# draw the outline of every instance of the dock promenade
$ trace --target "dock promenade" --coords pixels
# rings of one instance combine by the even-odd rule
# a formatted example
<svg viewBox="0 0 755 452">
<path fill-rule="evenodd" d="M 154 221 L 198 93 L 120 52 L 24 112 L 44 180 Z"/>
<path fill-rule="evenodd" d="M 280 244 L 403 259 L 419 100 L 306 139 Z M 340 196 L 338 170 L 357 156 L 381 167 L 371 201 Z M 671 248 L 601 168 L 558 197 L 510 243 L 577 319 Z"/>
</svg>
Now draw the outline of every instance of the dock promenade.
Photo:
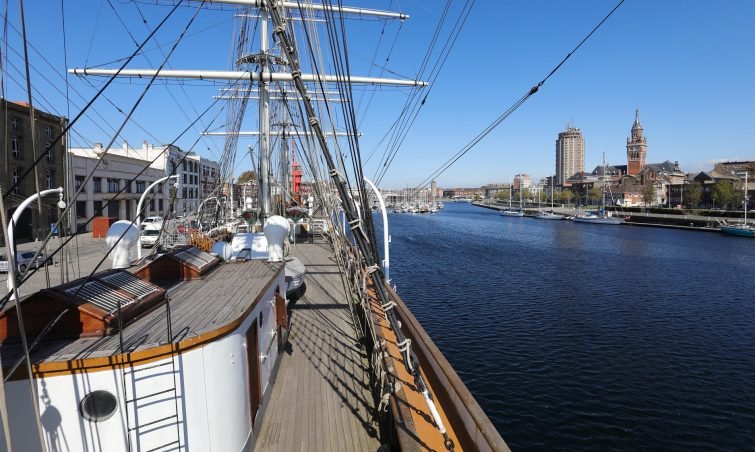
<svg viewBox="0 0 755 452">
<path fill-rule="evenodd" d="M 616 215 L 623 217 L 626 225 L 639 226 L 660 227 L 711 232 L 719 232 L 721 225 L 727 221 L 731 222 L 732 218 L 698 215 L 639 212 L 624 212 L 619 208 L 608 209 Z M 554 207 L 553 212 L 566 217 L 576 215 L 581 211 L 597 209 L 599 207 L 588 207 L 578 210 L 574 206 L 569 207 Z M 472 204 L 479 207 L 500 211 L 508 208 L 508 206 L 491 200 L 474 201 Z M 524 208 L 525 216 L 533 216 L 541 211 L 550 211 L 550 207 L 545 206 L 539 207 L 525 204 Z"/>
</svg>

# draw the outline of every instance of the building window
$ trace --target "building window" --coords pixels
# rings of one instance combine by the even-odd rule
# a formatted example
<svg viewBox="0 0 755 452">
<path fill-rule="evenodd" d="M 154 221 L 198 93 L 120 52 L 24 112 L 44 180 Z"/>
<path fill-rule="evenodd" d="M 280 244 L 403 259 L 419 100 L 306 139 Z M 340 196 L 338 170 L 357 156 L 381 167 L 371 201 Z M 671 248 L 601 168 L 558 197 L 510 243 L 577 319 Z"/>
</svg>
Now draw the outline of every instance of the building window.
<svg viewBox="0 0 755 452">
<path fill-rule="evenodd" d="M 48 125 L 46 125 L 45 128 L 45 136 L 48 138 L 52 138 L 52 128 Z"/>
<path fill-rule="evenodd" d="M 182 190 L 182 198 L 186 199 L 187 195 L 187 191 L 186 187 L 183 187 Z"/>
<path fill-rule="evenodd" d="M 125 190 L 123 191 L 126 193 L 131 193 L 131 181 L 127 179 L 124 179 L 123 181 Z"/>
<path fill-rule="evenodd" d="M 46 172 L 46 183 L 47 189 L 52 189 L 54 184 L 54 173 L 51 169 Z"/>
<path fill-rule="evenodd" d="M 154 212 L 155 210 L 155 201 L 153 198 L 150 202 L 150 211 Z"/>
<path fill-rule="evenodd" d="M 187 184 L 187 175 L 185 172 L 182 176 L 182 178 L 183 184 Z"/>
<path fill-rule="evenodd" d="M 11 136 L 11 149 L 13 157 L 18 158 L 22 157 L 21 156 L 21 146 L 19 138 L 16 136 Z"/>
<path fill-rule="evenodd" d="M 102 201 L 96 200 L 97 201 L 93 201 L 93 206 L 94 210 L 93 215 L 96 216 L 101 216 L 102 214 L 101 209 L 102 211 Z"/>
<path fill-rule="evenodd" d="M 46 157 L 48 162 L 54 162 L 54 152 L 53 148 L 52 143 L 48 142 L 47 144 L 46 142 Z"/>
<path fill-rule="evenodd" d="M 83 185 L 85 180 L 85 176 L 75 176 L 75 190 L 78 191 Z"/>
<path fill-rule="evenodd" d="M 81 219 L 86 218 L 86 201 L 76 201 L 75 206 L 75 211 L 76 217 L 77 219 Z"/>
<path fill-rule="evenodd" d="M 164 207 L 163 203 L 163 199 L 159 199 L 158 202 L 158 209 L 161 213 L 163 211 L 163 207 Z"/>
<path fill-rule="evenodd" d="M 10 126 L 12 130 L 17 130 L 18 128 L 19 123 L 19 119 L 15 117 L 13 118 L 12 118 L 10 122 Z"/>
<path fill-rule="evenodd" d="M 120 188 L 118 179 L 113 179 L 109 178 L 107 179 L 108 185 L 108 192 L 111 193 L 115 193 L 119 192 Z"/>
<path fill-rule="evenodd" d="M 146 184 L 145 181 L 136 181 L 136 192 L 138 193 L 142 193 L 144 192 L 146 188 Z"/>
<path fill-rule="evenodd" d="M 20 174 L 23 172 L 21 167 L 14 167 L 12 171 L 12 175 L 14 187 L 14 193 L 16 194 L 20 194 L 21 192 L 19 181 L 20 181 Z"/>
</svg>

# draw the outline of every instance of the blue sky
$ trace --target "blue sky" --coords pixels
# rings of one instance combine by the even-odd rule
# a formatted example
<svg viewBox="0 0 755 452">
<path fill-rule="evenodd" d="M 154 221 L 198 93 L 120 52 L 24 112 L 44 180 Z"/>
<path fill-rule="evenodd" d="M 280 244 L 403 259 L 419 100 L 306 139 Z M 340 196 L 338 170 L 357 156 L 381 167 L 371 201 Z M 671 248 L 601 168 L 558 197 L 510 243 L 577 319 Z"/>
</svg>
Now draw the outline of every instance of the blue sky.
<svg viewBox="0 0 755 452">
<path fill-rule="evenodd" d="M 553 173 L 555 136 L 571 121 L 585 133 L 587 170 L 600 163 L 603 151 L 609 164 L 625 163 L 625 141 L 638 107 L 649 142 L 648 161 L 677 160 L 687 172 L 710 168 L 714 160 L 755 159 L 755 40 L 755 1 L 733 0 L 724 2 L 627 0 L 593 37 L 528 102 L 438 180 L 439 186 L 470 186 L 503 181 L 522 171 L 538 178 Z M 425 178 L 549 72 L 616 3 L 611 1 L 584 0 L 573 2 L 551 0 L 477 1 L 445 67 L 382 184 L 390 188 L 412 185 Z M 153 27 L 168 7 L 117 1 L 66 1 L 68 67 L 103 64 L 125 56 L 136 47 L 125 28 L 140 42 L 148 33 L 140 12 Z M 353 74 L 366 74 L 382 28 L 386 29 L 377 59 L 382 65 L 388 44 L 398 34 L 397 45 L 387 65 L 393 72 L 414 77 L 442 10 L 443 2 L 413 0 L 348 3 L 378 9 L 400 9 L 412 16 L 406 23 L 350 20 L 348 31 Z M 171 142 L 195 113 L 209 106 L 219 87 L 194 82 L 184 86 L 157 84 L 134 117 L 149 133 L 129 124 L 122 135 L 134 146 L 145 140 Z M 33 81 L 39 90 L 39 105 L 66 115 L 66 100 L 57 90 L 65 91 L 60 2 L 26 2 L 28 40 L 44 54 L 52 69 L 32 51 Z M 232 12 L 215 9 L 202 12 L 171 60 L 172 68 L 228 69 Z M 397 116 L 409 91 L 392 89 L 377 92 L 363 121 L 361 145 L 364 157 L 369 154 Z M 93 116 L 81 122 L 71 143 L 106 142 L 123 116 L 104 98 L 94 105 L 103 118 Z M 126 110 L 139 94 L 144 83 L 121 80 L 107 91 L 109 99 Z M 157 39 L 164 45 L 175 39 L 194 11 L 183 7 Z M 222 141 L 204 138 L 195 150 L 209 158 L 218 158 Z M 129 67 L 156 67 L 163 57 L 150 42 L 149 62 L 141 57 Z M 9 30 L 9 62 L 20 69 L 18 38 Z M 26 97 L 15 81 L 6 79 L 6 95 L 13 100 Z M 86 80 L 72 80 L 72 85 L 87 98 L 96 91 Z M 199 126 L 178 143 L 186 149 L 195 141 Z M 72 96 L 71 117 L 84 105 L 83 99 Z M 244 129 L 256 129 L 256 112 L 250 111 Z M 366 165 L 366 175 L 375 174 L 376 157 Z M 11 22 L 18 28 L 18 14 L 13 4 L 10 11 Z M 7 73 L 18 81 L 24 80 L 10 67 Z M 239 155 L 239 172 L 249 163 Z M 452 13 L 458 13 L 462 2 L 453 2 Z M 127 27 L 123 26 L 109 5 L 113 5 Z M 253 141 L 240 141 L 243 150 Z M 223 113 L 214 124 L 222 127 Z M 361 112 L 369 96 L 362 97 Z M 91 79 L 96 86 L 103 79 Z"/>
</svg>

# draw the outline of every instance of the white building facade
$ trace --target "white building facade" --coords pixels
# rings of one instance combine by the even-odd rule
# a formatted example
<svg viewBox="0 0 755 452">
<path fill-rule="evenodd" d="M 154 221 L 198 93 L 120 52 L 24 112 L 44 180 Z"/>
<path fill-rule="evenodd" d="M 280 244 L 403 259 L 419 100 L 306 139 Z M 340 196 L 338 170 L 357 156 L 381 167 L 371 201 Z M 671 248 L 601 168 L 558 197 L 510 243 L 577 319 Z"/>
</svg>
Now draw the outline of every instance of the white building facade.
<svg viewBox="0 0 755 452">
<path fill-rule="evenodd" d="M 97 144 L 94 148 L 69 148 L 70 168 L 70 193 L 67 198 L 75 203 L 73 211 L 75 216 L 76 230 L 84 230 L 91 231 L 91 222 L 86 224 L 91 217 L 108 217 L 123 220 L 133 220 L 136 216 L 137 205 L 147 186 L 165 176 L 165 171 L 153 165 L 139 154 L 128 148 L 127 144 L 120 148 L 113 148 L 105 154 L 101 144 Z M 154 196 L 145 197 L 143 216 L 164 216 L 168 210 L 168 189 L 164 184 L 153 189 Z M 80 194 L 73 200 L 74 194 L 83 186 Z M 91 172 L 93 177 L 86 180 Z"/>
<path fill-rule="evenodd" d="M 102 216 L 121 219 L 135 219 L 138 202 L 146 187 L 156 180 L 167 176 L 178 175 L 178 185 L 171 181 L 152 190 L 160 192 L 154 198 L 147 196 L 142 216 L 184 216 L 196 211 L 204 197 L 213 195 L 221 184 L 219 163 L 205 159 L 192 152 L 185 152 L 176 146 L 168 145 L 154 145 L 145 141 L 140 148 L 131 148 L 126 141 L 120 147 L 112 148 L 105 154 L 103 146 L 99 143 L 93 148 L 70 148 L 69 153 L 71 161 L 70 182 L 71 192 L 68 199 L 85 183 L 85 188 L 76 200 L 75 212 L 77 229 L 93 216 Z M 96 171 L 87 183 L 86 177 L 92 170 Z M 91 224 L 84 229 L 91 230 Z M 178 188 L 173 195 L 173 187 Z M 96 170 L 97 161 L 101 161 Z"/>
</svg>

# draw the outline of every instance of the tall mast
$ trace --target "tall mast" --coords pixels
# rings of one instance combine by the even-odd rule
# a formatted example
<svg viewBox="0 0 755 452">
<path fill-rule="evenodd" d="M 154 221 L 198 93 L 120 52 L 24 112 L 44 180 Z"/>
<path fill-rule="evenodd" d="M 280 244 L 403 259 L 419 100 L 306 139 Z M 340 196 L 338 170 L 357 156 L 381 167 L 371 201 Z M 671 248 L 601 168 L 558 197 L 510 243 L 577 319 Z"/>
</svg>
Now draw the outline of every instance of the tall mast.
<svg viewBox="0 0 755 452">
<path fill-rule="evenodd" d="M 602 188 L 602 204 L 601 208 L 604 212 L 605 211 L 606 201 L 606 172 L 605 153 L 603 153 L 603 166 L 602 183 L 603 181 Z"/>
<path fill-rule="evenodd" d="M 268 84 L 261 76 L 258 84 L 259 90 L 259 110 L 260 136 L 259 158 L 260 164 L 260 219 L 262 223 L 267 219 L 271 212 L 270 191 L 270 181 L 269 174 L 270 166 L 269 162 L 270 152 L 270 126 L 269 103 L 269 95 Z M 269 73 L 268 58 L 268 12 L 266 8 L 262 8 L 260 12 L 260 33 L 261 73 Z"/>
</svg>

